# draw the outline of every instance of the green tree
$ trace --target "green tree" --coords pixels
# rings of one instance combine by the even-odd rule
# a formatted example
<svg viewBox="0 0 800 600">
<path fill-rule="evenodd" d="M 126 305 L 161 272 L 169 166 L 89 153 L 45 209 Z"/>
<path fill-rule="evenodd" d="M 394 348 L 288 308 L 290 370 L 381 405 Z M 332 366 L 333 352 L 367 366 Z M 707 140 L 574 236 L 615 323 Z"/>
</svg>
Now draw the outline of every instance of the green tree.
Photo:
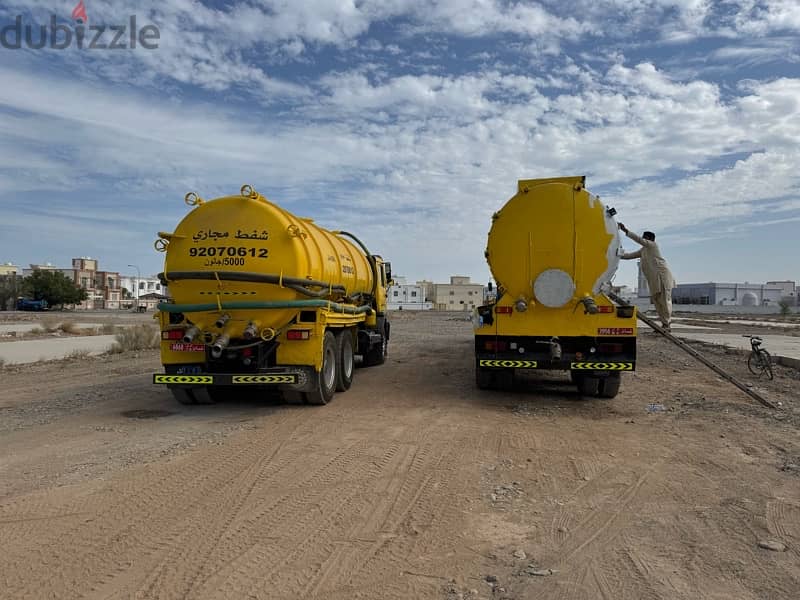
<svg viewBox="0 0 800 600">
<path fill-rule="evenodd" d="M 791 314 L 791 307 L 789 303 L 786 299 L 782 299 L 778 304 L 780 308 L 780 314 L 783 316 L 787 316 Z"/>
<path fill-rule="evenodd" d="M 21 279 L 14 274 L 10 274 L 8 275 L 0 276 L 0 310 L 7 310 L 9 306 L 15 302 L 20 293 L 20 283 Z"/>
<path fill-rule="evenodd" d="M 87 291 L 77 286 L 60 271 L 46 270 L 37 270 L 24 279 L 22 287 L 25 296 L 38 300 L 46 300 L 49 306 L 77 304 L 88 298 Z"/>
</svg>

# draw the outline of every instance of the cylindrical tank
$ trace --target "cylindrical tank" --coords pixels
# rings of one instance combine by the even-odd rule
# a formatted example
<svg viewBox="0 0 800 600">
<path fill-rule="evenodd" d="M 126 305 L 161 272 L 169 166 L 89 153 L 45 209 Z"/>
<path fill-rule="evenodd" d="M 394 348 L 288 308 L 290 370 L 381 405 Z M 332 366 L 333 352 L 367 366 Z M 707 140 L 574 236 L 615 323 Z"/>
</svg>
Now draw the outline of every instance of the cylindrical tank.
<svg viewBox="0 0 800 600">
<path fill-rule="evenodd" d="M 494 216 L 488 239 L 486 258 L 498 286 L 515 301 L 522 300 L 551 308 L 559 308 L 599 293 L 603 285 L 610 282 L 618 266 L 620 242 L 613 213 L 584 188 L 584 177 L 566 177 L 554 179 L 522 180 L 518 182 L 518 192 Z"/>
<path fill-rule="evenodd" d="M 171 234 L 159 234 L 167 242 L 164 276 L 175 304 L 239 303 L 253 301 L 288 302 L 313 298 L 343 302 L 356 295 L 373 293 L 375 279 L 372 265 L 365 254 L 357 245 L 335 233 L 315 225 L 311 219 L 299 218 L 245 187 L 241 195 L 203 201 L 190 194 L 186 202 L 195 205 Z M 297 313 L 297 309 L 268 309 L 260 319 L 262 326 L 279 327 Z"/>
</svg>

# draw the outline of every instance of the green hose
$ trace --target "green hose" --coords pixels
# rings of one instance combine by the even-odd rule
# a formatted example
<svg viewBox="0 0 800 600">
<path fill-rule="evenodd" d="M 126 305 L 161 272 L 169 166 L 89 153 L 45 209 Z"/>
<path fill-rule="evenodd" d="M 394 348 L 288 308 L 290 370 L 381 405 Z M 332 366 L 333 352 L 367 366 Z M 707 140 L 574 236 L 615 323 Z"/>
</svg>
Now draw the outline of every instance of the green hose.
<svg viewBox="0 0 800 600">
<path fill-rule="evenodd" d="M 222 310 L 272 309 L 293 308 L 327 308 L 335 312 L 354 314 L 368 313 L 371 309 L 369 305 L 359 306 L 351 306 L 319 299 L 302 299 L 304 300 L 270 301 L 224 302 L 220 304 Z M 159 303 L 157 309 L 164 312 L 176 313 L 220 311 L 220 305 L 215 303 L 197 304 L 181 304 Z"/>
</svg>

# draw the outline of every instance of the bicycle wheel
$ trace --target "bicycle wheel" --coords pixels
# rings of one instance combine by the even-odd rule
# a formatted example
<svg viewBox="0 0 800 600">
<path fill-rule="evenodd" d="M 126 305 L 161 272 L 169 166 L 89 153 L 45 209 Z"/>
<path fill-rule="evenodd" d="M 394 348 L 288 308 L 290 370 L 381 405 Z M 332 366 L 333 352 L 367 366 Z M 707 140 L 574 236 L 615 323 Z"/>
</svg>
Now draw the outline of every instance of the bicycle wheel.
<svg viewBox="0 0 800 600">
<path fill-rule="evenodd" d="M 752 352 L 748 358 L 748 369 L 754 374 L 760 376 L 766 373 L 769 379 L 773 379 L 773 373 L 771 367 L 771 358 L 769 354 L 766 350 L 760 349 L 758 351 Z"/>
<path fill-rule="evenodd" d="M 774 376 L 771 364 L 771 357 L 767 350 L 761 349 L 759 352 L 762 362 L 763 372 L 766 373 L 769 379 L 772 380 Z"/>
</svg>

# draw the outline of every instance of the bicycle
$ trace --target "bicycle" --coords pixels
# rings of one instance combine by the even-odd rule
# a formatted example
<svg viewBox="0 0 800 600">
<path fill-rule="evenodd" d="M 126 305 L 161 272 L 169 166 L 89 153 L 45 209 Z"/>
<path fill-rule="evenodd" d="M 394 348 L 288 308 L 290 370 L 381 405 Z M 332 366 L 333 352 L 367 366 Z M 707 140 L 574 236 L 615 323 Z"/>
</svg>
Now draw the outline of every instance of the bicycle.
<svg viewBox="0 0 800 600">
<path fill-rule="evenodd" d="M 771 381 L 774 377 L 772 369 L 771 357 L 768 351 L 761 347 L 762 341 L 761 337 L 750 335 L 744 335 L 742 336 L 750 339 L 751 347 L 751 351 L 747 362 L 750 372 L 760 377 L 765 374 Z"/>
</svg>

